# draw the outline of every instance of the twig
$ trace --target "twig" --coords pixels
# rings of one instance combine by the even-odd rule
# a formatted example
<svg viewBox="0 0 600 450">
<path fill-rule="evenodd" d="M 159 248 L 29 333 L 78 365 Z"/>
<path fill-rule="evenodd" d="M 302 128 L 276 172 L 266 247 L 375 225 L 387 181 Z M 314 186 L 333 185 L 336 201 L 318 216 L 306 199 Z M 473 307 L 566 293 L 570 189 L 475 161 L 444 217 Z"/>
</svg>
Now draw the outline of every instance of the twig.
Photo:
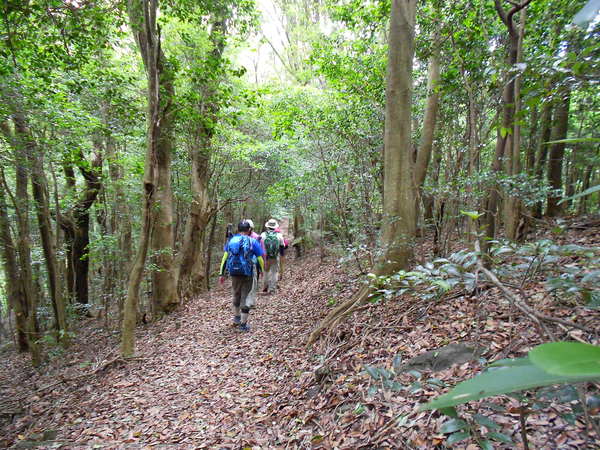
<svg viewBox="0 0 600 450">
<path fill-rule="evenodd" d="M 523 442 L 524 450 L 529 450 L 529 449 L 526 426 L 526 413 L 525 408 L 522 407 L 520 413 L 519 417 L 520 417 L 520 428 L 521 437 Z"/>
<path fill-rule="evenodd" d="M 104 364 L 99 366 L 93 371 L 84 373 L 70 378 L 63 378 L 59 381 L 43 387 L 38 389 L 37 393 L 42 392 L 50 388 L 60 384 L 69 382 L 73 381 L 89 376 L 93 375 L 102 370 L 115 363 L 119 361 L 125 361 L 125 359 L 119 356 L 108 361 Z"/>
<path fill-rule="evenodd" d="M 552 340 L 556 340 L 553 334 L 545 325 L 542 321 L 556 323 L 564 325 L 564 326 L 576 328 L 591 334 L 595 331 L 588 328 L 570 321 L 565 320 L 549 316 L 539 313 L 531 308 L 522 301 L 514 294 L 497 278 L 495 274 L 486 268 L 483 264 L 479 256 L 477 258 L 477 266 L 480 271 L 484 273 L 491 282 L 498 287 L 507 300 L 528 316 L 535 322 L 541 326 L 551 338 Z M 481 255 L 481 248 L 477 239 L 474 244 L 476 251 Z"/>
<path fill-rule="evenodd" d="M 398 419 L 404 415 L 404 413 L 400 413 L 394 417 L 373 437 L 373 442 L 377 443 L 389 429 L 396 425 Z M 415 410 L 407 416 L 407 420 L 416 414 L 419 410 Z M 403 440 L 404 448 L 409 448 L 406 441 Z"/>
<path fill-rule="evenodd" d="M 598 425 L 590 416 L 586 400 L 585 392 L 582 384 L 578 384 L 576 388 L 578 393 L 579 399 L 583 410 L 584 416 L 588 429 L 587 435 L 589 440 L 591 438 L 589 435 L 589 428 L 593 429 L 596 435 L 596 437 L 600 437 L 600 428 Z"/>
</svg>

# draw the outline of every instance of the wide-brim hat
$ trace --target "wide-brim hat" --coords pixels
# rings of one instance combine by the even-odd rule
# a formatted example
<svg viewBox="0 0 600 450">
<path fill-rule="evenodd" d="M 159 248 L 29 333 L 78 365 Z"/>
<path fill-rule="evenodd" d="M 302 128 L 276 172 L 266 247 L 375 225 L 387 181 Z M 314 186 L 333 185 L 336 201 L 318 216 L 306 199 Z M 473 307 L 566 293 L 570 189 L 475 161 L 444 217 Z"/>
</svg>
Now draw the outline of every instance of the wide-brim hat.
<svg viewBox="0 0 600 450">
<path fill-rule="evenodd" d="M 252 220 L 250 219 L 245 219 L 245 221 L 251 226 L 249 227 L 253 229 L 254 228 L 254 224 Z"/>
<path fill-rule="evenodd" d="M 279 226 L 278 222 L 274 219 L 269 219 L 265 224 L 265 228 L 269 229 L 273 229 L 273 230 L 279 227 Z"/>
</svg>

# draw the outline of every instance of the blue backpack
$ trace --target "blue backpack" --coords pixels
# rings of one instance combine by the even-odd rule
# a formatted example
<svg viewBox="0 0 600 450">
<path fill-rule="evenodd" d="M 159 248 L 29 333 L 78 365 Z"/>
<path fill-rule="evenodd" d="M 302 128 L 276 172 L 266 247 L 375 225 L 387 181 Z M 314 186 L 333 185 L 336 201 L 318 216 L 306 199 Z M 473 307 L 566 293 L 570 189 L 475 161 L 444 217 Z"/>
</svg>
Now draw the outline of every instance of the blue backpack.
<svg viewBox="0 0 600 450">
<path fill-rule="evenodd" d="M 230 240 L 228 244 L 228 257 L 226 265 L 226 269 L 231 276 L 252 276 L 253 272 L 253 264 L 251 258 L 251 241 L 248 236 L 238 235 L 234 235 Z"/>
</svg>

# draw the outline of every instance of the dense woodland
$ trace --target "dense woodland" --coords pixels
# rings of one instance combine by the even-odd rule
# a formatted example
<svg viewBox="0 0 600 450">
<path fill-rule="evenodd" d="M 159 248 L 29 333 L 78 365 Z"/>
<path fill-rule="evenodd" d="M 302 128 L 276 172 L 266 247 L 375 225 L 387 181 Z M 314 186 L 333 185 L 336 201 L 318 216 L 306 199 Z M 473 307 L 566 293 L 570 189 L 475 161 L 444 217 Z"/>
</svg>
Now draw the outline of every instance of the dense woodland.
<svg viewBox="0 0 600 450">
<path fill-rule="evenodd" d="M 170 444 L 201 448 L 521 448 L 593 448 L 600 444 L 600 361 L 598 309 L 600 305 L 600 42 L 599 1 L 535 0 L 390 0 L 1 0 L 0 33 L 0 249 L 1 443 L 8 447 L 23 442 L 40 446 Z M 192 407 L 182 400 L 160 400 L 143 408 L 180 401 L 179 425 L 118 432 L 70 433 L 79 423 L 59 406 L 79 386 L 91 395 L 115 395 L 101 380 L 131 392 L 183 359 L 204 369 L 187 373 L 191 380 L 208 367 L 228 367 L 223 354 L 276 370 L 259 376 L 275 385 L 285 379 L 287 388 L 254 388 L 259 402 L 238 415 L 245 432 L 218 415 L 195 436 L 186 425 Z M 229 290 L 214 286 L 228 225 L 250 217 L 258 227 L 272 217 L 290 225 L 284 232 L 291 243 L 283 272 L 281 298 L 256 309 L 257 331 L 243 338 L 230 331 L 223 338 L 218 324 L 229 322 Z M 463 341 L 473 345 L 470 358 L 452 357 L 449 365 L 404 359 Z M 215 399 L 236 385 L 217 377 L 211 381 Z M 299 328 L 288 341 L 285 322 Z M 107 408 L 129 414 L 123 403 Z M 187 385 L 178 374 L 166 382 Z M 231 411 L 241 406 L 225 396 Z M 453 394 L 438 397 L 462 381 Z M 178 339 L 194 336 L 183 348 Z M 482 372 L 493 361 L 499 368 Z"/>
</svg>

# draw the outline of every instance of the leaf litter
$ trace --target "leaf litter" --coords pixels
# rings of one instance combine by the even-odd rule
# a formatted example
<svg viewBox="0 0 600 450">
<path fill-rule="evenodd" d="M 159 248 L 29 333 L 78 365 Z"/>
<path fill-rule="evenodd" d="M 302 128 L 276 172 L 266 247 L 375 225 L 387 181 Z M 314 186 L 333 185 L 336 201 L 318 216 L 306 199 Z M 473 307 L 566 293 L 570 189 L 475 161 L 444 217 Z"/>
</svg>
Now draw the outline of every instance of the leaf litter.
<svg viewBox="0 0 600 450">
<path fill-rule="evenodd" d="M 483 291 L 476 296 L 460 296 L 423 305 L 407 296 L 367 306 L 330 332 L 312 348 L 305 348 L 305 341 L 315 325 L 332 309 L 331 300 L 344 301 L 359 287 L 355 273 L 329 256 L 322 264 L 316 255 L 288 262 L 279 294 L 259 297 L 250 317 L 251 333 L 241 333 L 231 325 L 230 293 L 227 287 L 218 288 L 186 303 L 180 310 L 158 322 L 138 328 L 136 360 L 118 361 L 91 375 L 68 381 L 115 357 L 119 334 L 105 330 L 94 320 L 81 321 L 76 340 L 62 357 L 52 359 L 41 375 L 30 367 L 27 356 L 5 351 L 0 364 L 0 391 L 4 413 L 0 438 L 2 448 L 34 442 L 37 448 L 120 448 L 128 445 L 147 449 L 167 445 L 183 448 L 311 448 L 332 449 L 377 448 L 433 448 L 443 446 L 448 436 L 439 431 L 449 418 L 436 411 L 417 412 L 417 406 L 439 395 L 457 383 L 481 371 L 483 361 L 468 362 L 434 373 L 426 371 L 398 375 L 396 389 L 387 389 L 365 371 L 365 366 L 382 367 L 394 371 L 394 357 L 404 360 L 455 341 L 470 341 L 487 349 L 483 356 L 486 361 L 523 356 L 530 348 L 542 342 L 540 331 L 505 302 L 495 287 Z M 528 412 L 527 437 L 531 448 L 595 448 L 600 441 L 584 424 L 583 419 L 567 420 L 567 405 L 554 402 L 549 408 Z M 523 401 L 509 397 L 494 397 L 458 407 L 460 417 L 480 414 L 499 426 L 493 430 L 513 440 L 511 445 L 494 440 L 494 448 L 523 448 L 518 411 L 522 411 Z M 597 324 L 598 312 L 549 301 L 539 279 L 526 285 L 527 292 L 545 314 Z M 598 234 L 577 230 L 564 237 L 581 245 L 598 245 Z M 477 449 L 474 438 L 455 443 L 452 448 Z M 563 330 L 559 337 L 591 338 Z"/>
</svg>

